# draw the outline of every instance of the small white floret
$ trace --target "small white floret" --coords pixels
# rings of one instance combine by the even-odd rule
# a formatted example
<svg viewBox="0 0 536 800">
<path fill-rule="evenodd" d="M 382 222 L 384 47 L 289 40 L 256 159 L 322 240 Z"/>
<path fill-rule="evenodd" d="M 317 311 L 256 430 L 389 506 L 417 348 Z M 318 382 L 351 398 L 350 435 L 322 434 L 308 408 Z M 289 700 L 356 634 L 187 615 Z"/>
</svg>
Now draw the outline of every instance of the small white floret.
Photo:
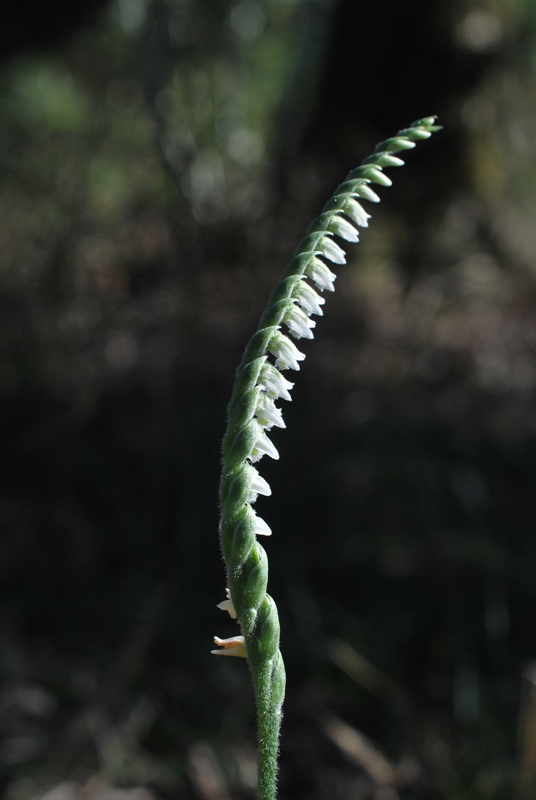
<svg viewBox="0 0 536 800">
<path fill-rule="evenodd" d="M 283 420 L 281 410 L 276 407 L 273 401 L 263 393 L 260 393 L 256 409 L 256 415 L 259 422 L 264 428 L 270 428 L 275 425 L 276 427 L 285 428 L 286 426 Z"/>
<path fill-rule="evenodd" d="M 270 496 L 272 493 L 271 488 L 267 481 L 257 472 L 257 470 L 253 469 L 254 473 L 251 486 L 252 490 L 258 494 L 265 496 Z"/>
<path fill-rule="evenodd" d="M 272 530 L 263 519 L 255 515 L 255 532 L 257 535 L 268 536 L 272 536 Z"/>
<path fill-rule="evenodd" d="M 217 607 L 222 610 L 228 612 L 232 619 L 236 619 L 237 617 L 231 597 L 229 588 L 226 588 L 227 599 L 218 604 Z"/>
<path fill-rule="evenodd" d="M 354 193 L 358 196 L 368 201 L 377 203 L 380 202 L 380 197 L 365 183 L 359 185 L 354 188 Z"/>
<path fill-rule="evenodd" d="M 341 264 L 346 264 L 346 259 L 344 250 L 326 235 L 321 240 L 318 245 L 318 251 L 328 259 L 334 263 Z"/>
<path fill-rule="evenodd" d="M 254 447 L 249 457 L 252 462 L 256 462 L 266 454 L 275 460 L 279 460 L 279 453 L 268 437 L 260 430 Z"/>
<path fill-rule="evenodd" d="M 334 287 L 333 283 L 337 276 L 321 261 L 315 258 L 308 265 L 306 269 L 306 274 L 315 282 L 318 289 L 322 290 L 334 291 Z"/>
<path fill-rule="evenodd" d="M 359 240 L 359 234 L 352 224 L 343 218 L 335 215 L 330 227 L 335 234 L 348 241 L 354 243 Z"/>
<path fill-rule="evenodd" d="M 294 295 L 300 305 L 305 311 L 308 314 L 314 314 L 322 316 L 323 312 L 320 306 L 325 304 L 325 299 L 319 295 L 317 293 L 313 288 L 306 283 L 305 279 L 302 279 L 295 290 Z"/>
<path fill-rule="evenodd" d="M 283 321 L 287 324 L 291 333 L 298 338 L 302 338 L 313 339 L 313 334 L 311 330 L 316 326 L 316 322 L 310 320 L 304 312 L 300 309 L 293 306 L 289 310 L 285 316 Z"/>
<path fill-rule="evenodd" d="M 271 353 L 276 357 L 276 368 L 281 369 L 285 369 L 290 368 L 297 371 L 300 369 L 298 362 L 305 360 L 305 354 L 298 350 L 289 338 L 277 332 L 272 339 L 267 349 Z"/>
<path fill-rule="evenodd" d="M 368 227 L 368 220 L 371 215 L 366 212 L 358 201 L 351 197 L 347 199 L 344 208 L 344 212 L 352 219 L 354 223 L 362 227 Z"/>
<path fill-rule="evenodd" d="M 278 370 L 270 364 L 265 364 L 262 369 L 258 381 L 259 385 L 264 387 L 266 391 L 266 395 L 273 400 L 281 398 L 291 402 L 290 390 L 293 388 L 294 384 L 284 378 Z"/>
</svg>

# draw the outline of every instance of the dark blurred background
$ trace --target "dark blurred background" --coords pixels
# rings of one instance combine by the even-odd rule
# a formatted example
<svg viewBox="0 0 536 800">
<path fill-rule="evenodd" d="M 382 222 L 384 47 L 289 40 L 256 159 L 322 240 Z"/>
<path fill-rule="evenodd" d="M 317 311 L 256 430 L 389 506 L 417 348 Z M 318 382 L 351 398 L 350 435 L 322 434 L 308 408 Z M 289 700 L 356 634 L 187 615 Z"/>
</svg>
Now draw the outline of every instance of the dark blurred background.
<svg viewBox="0 0 536 800">
<path fill-rule="evenodd" d="M 288 429 L 273 436 L 282 461 L 260 464 L 274 494 L 256 507 L 272 528 L 269 589 L 279 605 L 288 683 L 281 747 L 280 800 L 457 800 L 536 797 L 536 166 L 536 5 L 530 0 L 86 0 L 76 3 L 32 0 L 11 4 L 0 29 L 0 420 L 5 471 L 0 488 L 0 789 L 7 800 L 247 800 L 255 795 L 255 716 L 246 663 L 211 657 L 212 637 L 234 635 L 235 624 L 215 607 L 224 597 L 224 571 L 217 540 L 219 450 L 235 367 L 272 289 L 308 224 L 341 179 L 381 140 L 424 115 L 437 114 L 444 130 L 409 154 L 383 198 L 337 281 L 297 379 L 292 404 L 283 404 Z"/>
</svg>

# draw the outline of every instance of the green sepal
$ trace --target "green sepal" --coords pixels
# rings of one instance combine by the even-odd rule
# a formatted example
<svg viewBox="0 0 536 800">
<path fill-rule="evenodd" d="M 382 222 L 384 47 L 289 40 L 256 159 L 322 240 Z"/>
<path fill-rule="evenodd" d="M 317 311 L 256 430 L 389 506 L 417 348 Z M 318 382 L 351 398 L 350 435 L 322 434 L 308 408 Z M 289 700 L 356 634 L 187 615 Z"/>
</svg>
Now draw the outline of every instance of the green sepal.
<svg viewBox="0 0 536 800">
<path fill-rule="evenodd" d="M 258 609 L 266 592 L 268 577 L 268 560 L 264 548 L 257 542 L 248 558 L 247 571 L 247 576 L 243 582 L 242 589 L 244 601 L 244 605 L 249 608 Z M 246 569 L 243 573 L 245 577 Z"/>
<path fill-rule="evenodd" d="M 358 178 L 362 178 L 370 180 L 372 182 L 382 186 L 391 186 L 393 182 L 378 169 L 371 165 L 364 165 L 366 166 L 361 166 L 351 171 L 347 177 L 348 180 L 352 180 Z"/>
<path fill-rule="evenodd" d="M 255 387 L 244 393 L 242 397 L 236 402 L 229 415 L 228 426 L 223 442 L 222 451 L 224 462 L 228 459 L 234 438 L 243 426 L 248 424 L 254 417 L 260 389 Z"/>
<path fill-rule="evenodd" d="M 230 574 L 231 572 L 236 576 L 238 574 L 237 570 L 241 570 L 256 542 L 254 514 L 249 504 L 245 504 L 244 509 L 239 512 L 237 524 L 230 527 L 230 531 L 227 537 L 222 532 L 222 541 L 224 541 L 224 555 Z M 242 610 L 240 602 L 240 595 L 233 596 L 233 603 L 240 619 Z M 225 546 L 225 537 L 228 540 Z"/>
<path fill-rule="evenodd" d="M 292 303 L 289 299 L 283 299 L 270 304 L 265 311 L 261 318 L 260 325 L 262 328 L 271 327 L 278 327 L 281 323 L 285 315 Z"/>
<path fill-rule="evenodd" d="M 272 658 L 277 651 L 279 643 L 280 631 L 280 626 L 278 617 L 276 613 L 275 601 L 267 594 L 264 600 L 260 607 L 257 617 L 256 631 L 259 642 L 257 653 L 264 658 Z"/>
<path fill-rule="evenodd" d="M 288 299 L 292 297 L 295 287 L 300 281 L 300 274 L 291 274 L 280 281 L 275 288 L 270 298 L 269 304 Z"/>
<path fill-rule="evenodd" d="M 271 700 L 274 707 L 281 713 L 280 710 L 284 699 L 286 680 L 285 670 L 283 660 L 280 651 L 277 651 L 274 661 L 274 666 L 272 670 L 271 680 L 272 690 Z"/>
<path fill-rule="evenodd" d="M 245 504 L 250 493 L 251 485 L 251 475 L 248 474 L 248 470 L 242 467 L 235 476 L 225 479 L 222 486 L 225 498 L 222 508 L 223 513 L 231 517 L 235 516 Z"/>
<path fill-rule="evenodd" d="M 344 205 L 347 199 L 351 196 L 351 191 L 336 193 L 324 206 L 321 213 L 328 212 L 339 212 L 344 210 Z"/>
<path fill-rule="evenodd" d="M 313 220 L 307 229 L 307 233 L 324 232 L 329 231 L 329 226 L 332 220 L 333 216 L 333 212 L 323 212 Z"/>
<path fill-rule="evenodd" d="M 235 406 L 243 394 L 255 387 L 262 367 L 268 356 L 262 355 L 246 364 L 238 367 L 232 396 L 229 406 L 229 418 Z"/>
<path fill-rule="evenodd" d="M 271 326 L 259 330 L 252 336 L 247 345 L 243 355 L 242 362 L 247 363 L 266 354 L 267 347 L 273 334 L 277 330 L 277 326 Z"/>
<path fill-rule="evenodd" d="M 224 464 L 224 469 L 228 473 L 234 472 L 249 455 L 253 449 L 258 437 L 259 427 L 257 422 L 253 419 L 242 429 L 237 434 L 234 438 L 230 447 L 229 452 Z"/>
<path fill-rule="evenodd" d="M 295 252 L 295 256 L 313 254 L 318 251 L 318 245 L 321 241 L 324 235 L 322 232 L 314 232 L 306 236 L 299 244 Z"/>
<path fill-rule="evenodd" d="M 300 278 L 304 273 L 304 271 L 309 261 L 314 255 L 314 251 L 309 251 L 301 253 L 294 256 L 285 271 L 283 279 L 296 278 Z"/>
</svg>

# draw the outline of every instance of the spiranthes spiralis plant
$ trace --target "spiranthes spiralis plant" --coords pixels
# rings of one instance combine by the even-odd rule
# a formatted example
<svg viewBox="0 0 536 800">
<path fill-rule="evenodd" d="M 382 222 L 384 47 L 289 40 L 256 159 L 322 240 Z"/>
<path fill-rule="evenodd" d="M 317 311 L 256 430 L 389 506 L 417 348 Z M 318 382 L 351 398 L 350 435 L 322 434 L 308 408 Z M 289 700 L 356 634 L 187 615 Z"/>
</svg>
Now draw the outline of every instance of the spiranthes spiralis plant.
<svg viewBox="0 0 536 800">
<path fill-rule="evenodd" d="M 334 240 L 335 235 L 351 243 L 359 241 L 357 226 L 367 227 L 369 215 L 359 201 L 380 202 L 370 185 L 390 186 L 392 181 L 382 173 L 385 167 L 403 166 L 404 162 L 393 154 L 416 147 L 415 143 L 428 137 L 440 128 L 434 124 L 436 117 L 425 117 L 376 147 L 374 152 L 339 185 L 319 216 L 313 221 L 271 296 L 256 331 L 248 343 L 238 368 L 228 412 L 228 425 L 223 441 L 223 464 L 220 487 L 220 540 L 227 571 L 227 599 L 218 605 L 240 624 L 241 634 L 227 639 L 213 638 L 220 649 L 211 652 L 219 655 L 247 657 L 253 681 L 258 714 L 258 800 L 272 800 L 275 796 L 279 731 L 285 687 L 285 670 L 279 646 L 280 629 L 276 604 L 267 593 L 268 568 L 267 555 L 256 536 L 271 536 L 271 529 L 252 509 L 258 494 L 270 495 L 272 490 L 253 465 L 266 455 L 278 460 L 279 454 L 266 434 L 273 426 L 285 428 L 281 411 L 275 404 L 278 399 L 291 400 L 290 391 L 294 385 L 281 374 L 286 369 L 298 370 L 305 356 L 281 329 L 284 324 L 291 337 L 312 339 L 315 325 L 311 315 L 321 315 L 324 298 L 315 291 L 333 291 L 335 276 L 326 262 L 345 264 L 345 252 Z"/>
</svg>

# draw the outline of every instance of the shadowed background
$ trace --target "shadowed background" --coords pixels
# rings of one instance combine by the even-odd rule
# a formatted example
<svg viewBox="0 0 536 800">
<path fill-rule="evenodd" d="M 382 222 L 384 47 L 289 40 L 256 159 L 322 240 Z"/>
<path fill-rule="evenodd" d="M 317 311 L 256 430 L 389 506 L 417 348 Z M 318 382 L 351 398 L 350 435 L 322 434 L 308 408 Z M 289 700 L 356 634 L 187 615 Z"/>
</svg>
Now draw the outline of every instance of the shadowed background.
<svg viewBox="0 0 536 800">
<path fill-rule="evenodd" d="M 210 656 L 213 635 L 233 636 L 236 624 L 215 608 L 224 597 L 224 572 L 217 541 L 219 450 L 235 367 L 271 290 L 308 225 L 345 174 L 383 140 L 419 117 L 437 113 L 444 130 L 408 154 L 379 205 L 339 274 L 298 375 L 291 404 L 282 403 L 288 430 L 273 432 L 282 459 L 259 464 L 274 496 L 259 499 L 256 510 L 271 525 L 269 590 L 279 605 L 288 683 L 281 747 L 280 800 L 463 800 L 536 796 L 536 547 L 534 534 L 536 466 L 536 235 L 535 230 L 536 8 L 530 0 L 375 0 L 124 0 L 44 5 L 34 1 L 14 6 L 0 32 L 0 411 L 5 469 L 0 489 L 0 777 L 7 800 L 149 800 L 160 797 L 212 800 L 255 796 L 255 717 L 246 663 Z"/>
</svg>

